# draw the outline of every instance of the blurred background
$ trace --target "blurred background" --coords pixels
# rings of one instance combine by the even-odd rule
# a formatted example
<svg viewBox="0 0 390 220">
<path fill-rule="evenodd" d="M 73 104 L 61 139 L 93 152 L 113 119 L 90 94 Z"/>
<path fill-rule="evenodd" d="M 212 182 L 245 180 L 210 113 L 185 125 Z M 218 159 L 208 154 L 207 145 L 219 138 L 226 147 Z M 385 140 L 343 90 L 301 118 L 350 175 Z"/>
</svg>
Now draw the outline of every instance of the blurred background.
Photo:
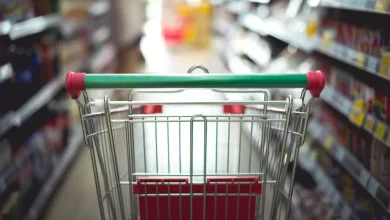
<svg viewBox="0 0 390 220">
<path fill-rule="evenodd" d="M 315 101 L 311 113 L 306 141 L 300 152 L 292 208 L 292 219 L 390 219 L 390 29 L 385 21 L 390 18 L 390 2 L 386 0 L 243 0 L 237 1 L 172 0 L 0 0 L 0 219 L 100 219 L 90 156 L 84 144 L 77 106 L 65 90 L 65 75 L 68 71 L 98 73 L 184 73 L 194 64 L 203 64 L 213 73 L 280 73 L 303 72 L 320 69 L 327 75 L 327 85 L 320 99 Z M 300 91 L 273 89 L 272 98 L 285 98 L 289 93 L 299 97 Z M 115 91 L 92 91 L 91 97 L 108 94 L 114 99 L 123 100 L 125 95 Z M 256 99 L 256 93 L 238 97 L 242 99 Z"/>
</svg>

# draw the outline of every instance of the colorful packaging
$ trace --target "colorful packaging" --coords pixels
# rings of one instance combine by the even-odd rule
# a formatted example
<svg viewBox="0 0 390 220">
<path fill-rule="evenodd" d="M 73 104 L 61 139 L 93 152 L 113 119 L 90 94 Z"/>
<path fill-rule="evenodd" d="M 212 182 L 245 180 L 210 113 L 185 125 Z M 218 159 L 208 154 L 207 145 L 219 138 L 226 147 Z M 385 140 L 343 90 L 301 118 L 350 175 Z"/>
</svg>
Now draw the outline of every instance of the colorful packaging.
<svg viewBox="0 0 390 220">
<path fill-rule="evenodd" d="M 47 174 L 50 168 L 50 164 L 48 162 L 48 153 L 46 150 L 46 145 L 43 134 L 40 129 L 38 131 L 33 134 L 27 141 L 25 146 L 26 150 L 33 152 L 34 158 L 32 166 L 32 174 L 37 181 L 42 181 Z"/>
</svg>

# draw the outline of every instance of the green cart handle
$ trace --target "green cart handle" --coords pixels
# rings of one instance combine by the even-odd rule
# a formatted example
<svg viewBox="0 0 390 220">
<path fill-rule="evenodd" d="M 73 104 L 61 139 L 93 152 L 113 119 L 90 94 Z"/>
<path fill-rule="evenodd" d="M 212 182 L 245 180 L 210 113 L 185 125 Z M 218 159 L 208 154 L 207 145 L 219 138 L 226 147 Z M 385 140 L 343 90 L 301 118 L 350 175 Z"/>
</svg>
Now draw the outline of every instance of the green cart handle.
<svg viewBox="0 0 390 220">
<path fill-rule="evenodd" d="M 75 73 L 71 72 L 67 74 L 66 81 L 66 86 L 68 91 L 73 99 L 77 99 L 82 91 L 86 89 L 119 89 L 142 88 L 265 88 L 304 88 L 308 90 L 313 97 L 319 97 L 325 85 L 325 79 L 324 74 L 320 71 L 313 71 L 315 72 L 288 74 L 202 74 L 132 74 L 95 74 Z"/>
</svg>

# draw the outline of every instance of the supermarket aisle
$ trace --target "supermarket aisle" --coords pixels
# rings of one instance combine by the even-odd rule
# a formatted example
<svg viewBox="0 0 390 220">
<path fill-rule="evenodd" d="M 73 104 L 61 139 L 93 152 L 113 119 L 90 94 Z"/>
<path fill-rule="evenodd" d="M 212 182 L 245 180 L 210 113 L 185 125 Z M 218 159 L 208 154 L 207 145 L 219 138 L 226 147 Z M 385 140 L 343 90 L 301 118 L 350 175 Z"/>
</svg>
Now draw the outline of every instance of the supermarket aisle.
<svg viewBox="0 0 390 220">
<path fill-rule="evenodd" d="M 89 219 L 100 219 L 99 209 L 98 208 L 96 192 L 89 150 L 85 147 L 83 147 L 75 161 L 68 174 L 64 179 L 64 181 L 56 193 L 47 213 L 46 218 L 48 220 L 65 220 L 72 219 L 76 220 Z"/>
<path fill-rule="evenodd" d="M 69 220 L 100 219 L 99 211 L 97 201 L 96 190 L 93 176 L 92 165 L 88 148 L 82 148 L 80 155 L 75 161 L 67 176 L 64 178 L 63 183 L 57 191 L 52 203 L 47 212 L 46 220 Z M 213 48 L 204 50 L 184 49 L 176 50 L 174 53 L 166 48 L 161 38 L 146 36 L 142 42 L 141 46 L 145 57 L 147 61 L 145 68 L 143 72 L 185 73 L 192 65 L 199 64 L 205 65 L 212 72 L 225 72 L 223 66 L 213 52 Z"/>
</svg>

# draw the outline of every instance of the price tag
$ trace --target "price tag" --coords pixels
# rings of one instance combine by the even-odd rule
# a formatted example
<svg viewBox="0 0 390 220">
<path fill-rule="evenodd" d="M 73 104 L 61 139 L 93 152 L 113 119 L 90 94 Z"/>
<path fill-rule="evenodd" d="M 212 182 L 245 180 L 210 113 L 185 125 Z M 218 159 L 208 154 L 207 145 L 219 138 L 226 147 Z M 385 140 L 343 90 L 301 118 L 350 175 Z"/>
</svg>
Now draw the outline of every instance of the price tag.
<svg viewBox="0 0 390 220">
<path fill-rule="evenodd" d="M 360 9 L 365 9 L 366 7 L 366 0 L 356 0 L 355 2 L 357 3 L 353 6 Z"/>
<path fill-rule="evenodd" d="M 386 12 L 387 8 L 387 4 L 388 4 L 387 0 L 377 0 L 375 6 L 375 11 L 382 12 Z"/>
<path fill-rule="evenodd" d="M 337 50 L 340 58 L 344 58 L 347 50 L 345 46 L 343 45 L 338 43 L 337 46 Z"/>
<path fill-rule="evenodd" d="M 368 181 L 370 177 L 370 175 L 368 171 L 364 169 L 362 169 L 359 176 L 359 180 L 360 184 L 362 184 L 365 188 L 367 185 Z"/>
<path fill-rule="evenodd" d="M 337 160 L 338 160 L 341 164 L 344 159 L 345 155 L 346 152 L 345 149 L 343 149 L 340 145 L 337 149 L 336 155 L 335 156 Z"/>
<path fill-rule="evenodd" d="M 329 52 L 329 48 L 332 42 L 332 36 L 329 34 L 325 34 L 327 33 L 323 34 L 322 38 L 322 42 L 321 49 L 326 52 Z"/>
<path fill-rule="evenodd" d="M 366 118 L 364 123 L 364 127 L 369 133 L 373 133 L 375 124 L 375 119 L 372 115 L 368 114 L 367 113 Z"/>
<path fill-rule="evenodd" d="M 333 136 L 330 135 L 326 137 L 324 141 L 324 147 L 328 150 L 330 150 L 333 144 L 334 140 Z"/>
<path fill-rule="evenodd" d="M 352 105 L 351 101 L 344 96 L 338 92 L 334 90 L 333 92 L 333 96 L 332 97 L 329 101 L 336 109 L 345 115 L 349 115 L 351 111 L 351 105 Z"/>
<path fill-rule="evenodd" d="M 349 118 L 351 122 L 360 127 L 363 123 L 365 114 L 364 109 L 364 104 L 362 100 L 360 99 L 356 99 L 352 106 L 350 114 L 349 113 Z"/>
<path fill-rule="evenodd" d="M 378 58 L 368 55 L 367 56 L 367 69 L 374 72 L 378 72 L 379 60 Z"/>
<path fill-rule="evenodd" d="M 365 54 L 361 52 L 358 52 L 356 56 L 356 63 L 359 67 L 363 68 L 365 65 Z"/>
<path fill-rule="evenodd" d="M 338 48 L 337 43 L 333 42 L 330 44 L 329 51 L 332 55 L 333 55 L 337 57 L 339 57 Z"/>
<path fill-rule="evenodd" d="M 378 190 L 379 186 L 379 184 L 377 180 L 373 178 L 371 178 L 368 184 L 368 191 L 373 195 L 376 197 L 376 194 Z"/>
<path fill-rule="evenodd" d="M 323 99 L 329 102 L 333 101 L 332 100 L 333 95 L 334 91 L 335 90 L 330 87 L 325 86 L 325 87 L 321 95 Z"/>
<path fill-rule="evenodd" d="M 375 136 L 379 139 L 383 139 L 386 133 L 387 128 L 386 126 L 383 122 L 377 121 L 377 122 L 375 130 Z"/>
<path fill-rule="evenodd" d="M 346 57 L 348 61 L 353 62 L 351 63 L 355 63 L 356 57 L 357 55 L 355 50 L 351 48 L 347 48 L 347 57 Z"/>
</svg>

